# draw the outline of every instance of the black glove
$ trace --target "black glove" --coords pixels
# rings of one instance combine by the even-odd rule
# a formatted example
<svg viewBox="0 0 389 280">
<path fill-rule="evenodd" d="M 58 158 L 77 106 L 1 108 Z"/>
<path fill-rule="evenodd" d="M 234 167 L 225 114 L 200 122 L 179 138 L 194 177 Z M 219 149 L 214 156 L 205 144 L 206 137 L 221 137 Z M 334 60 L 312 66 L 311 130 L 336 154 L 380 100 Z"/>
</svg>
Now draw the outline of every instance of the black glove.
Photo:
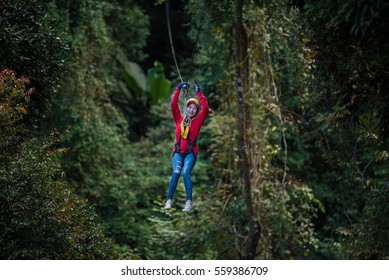
<svg viewBox="0 0 389 280">
<path fill-rule="evenodd" d="M 184 82 L 180 84 L 177 88 L 181 89 L 180 90 L 185 87 L 189 87 L 188 86 L 187 82 Z"/>
<path fill-rule="evenodd" d="M 201 88 L 197 81 L 195 81 L 195 89 L 197 93 L 201 92 Z"/>
</svg>

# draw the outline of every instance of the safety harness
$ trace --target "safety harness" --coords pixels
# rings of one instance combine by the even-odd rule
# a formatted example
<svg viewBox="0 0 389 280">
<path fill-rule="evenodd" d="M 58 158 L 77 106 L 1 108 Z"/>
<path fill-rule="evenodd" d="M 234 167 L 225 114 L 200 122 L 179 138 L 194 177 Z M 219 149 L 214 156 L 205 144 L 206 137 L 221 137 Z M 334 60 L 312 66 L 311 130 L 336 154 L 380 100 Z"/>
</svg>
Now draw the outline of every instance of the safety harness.
<svg viewBox="0 0 389 280">
<path fill-rule="evenodd" d="M 193 152 L 193 148 L 197 143 L 197 139 L 196 139 L 193 141 L 190 140 L 190 127 L 188 126 L 184 126 L 183 121 L 181 124 L 181 132 L 178 140 L 175 144 L 175 149 L 173 153 L 173 157 L 175 153 L 179 153 L 183 159 L 189 154 Z M 188 147 L 184 154 L 181 149 L 181 139 L 187 139 L 188 141 Z"/>
</svg>

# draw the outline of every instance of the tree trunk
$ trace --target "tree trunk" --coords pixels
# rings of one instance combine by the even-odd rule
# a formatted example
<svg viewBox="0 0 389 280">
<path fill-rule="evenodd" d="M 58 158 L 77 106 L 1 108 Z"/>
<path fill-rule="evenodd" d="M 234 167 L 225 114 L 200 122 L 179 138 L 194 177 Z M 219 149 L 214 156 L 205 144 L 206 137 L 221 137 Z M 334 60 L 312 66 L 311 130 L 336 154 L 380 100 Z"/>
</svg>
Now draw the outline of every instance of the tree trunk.
<svg viewBox="0 0 389 280">
<path fill-rule="evenodd" d="M 245 53 L 247 52 L 247 42 L 244 36 L 245 32 L 242 20 L 242 11 L 244 0 L 237 0 L 236 5 L 236 36 L 235 40 L 236 48 L 236 67 L 238 114 L 239 124 L 238 122 L 239 130 L 239 145 L 241 165 L 241 181 L 243 182 L 244 192 L 247 210 L 247 215 L 249 230 L 245 245 L 244 256 L 245 259 L 254 259 L 256 255 L 256 249 L 259 239 L 259 235 L 260 229 L 258 221 L 254 215 L 251 186 L 250 168 L 250 163 L 247 154 L 246 142 L 245 137 L 246 133 L 245 116 L 245 109 L 243 95 L 243 91 L 247 90 L 249 77 L 247 67 L 244 66 L 244 58 L 246 57 Z"/>
</svg>

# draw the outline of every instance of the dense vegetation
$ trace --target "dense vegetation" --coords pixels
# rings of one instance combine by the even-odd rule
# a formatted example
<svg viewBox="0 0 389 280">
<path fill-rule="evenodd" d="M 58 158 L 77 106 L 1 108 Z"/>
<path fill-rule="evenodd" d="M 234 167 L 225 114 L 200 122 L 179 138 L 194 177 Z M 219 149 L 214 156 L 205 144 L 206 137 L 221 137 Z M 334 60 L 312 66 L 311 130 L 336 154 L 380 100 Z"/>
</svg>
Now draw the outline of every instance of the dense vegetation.
<svg viewBox="0 0 389 280">
<path fill-rule="evenodd" d="M 170 176 L 174 126 L 170 111 L 170 96 L 180 80 L 172 57 L 167 30 L 164 1 L 44 0 L 0 2 L 0 259 L 389 259 L 389 106 L 388 70 L 389 36 L 389 6 L 383 1 L 245 1 L 239 0 L 209 1 L 201 0 L 169 1 L 175 50 L 183 79 L 199 81 L 210 105 L 210 114 L 200 134 L 199 143 L 200 154 L 193 173 L 195 210 L 189 216 L 178 211 L 162 212 Z M 184 187 L 181 179 L 175 198 L 177 209 L 184 203 Z"/>
</svg>

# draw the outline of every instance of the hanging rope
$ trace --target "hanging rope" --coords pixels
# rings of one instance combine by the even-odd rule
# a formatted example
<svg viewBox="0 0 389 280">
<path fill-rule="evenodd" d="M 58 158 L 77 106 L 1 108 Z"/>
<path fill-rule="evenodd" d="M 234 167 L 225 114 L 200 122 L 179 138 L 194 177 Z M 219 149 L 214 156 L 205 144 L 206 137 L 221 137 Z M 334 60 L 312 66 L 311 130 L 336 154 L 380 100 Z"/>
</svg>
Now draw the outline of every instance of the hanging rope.
<svg viewBox="0 0 389 280">
<path fill-rule="evenodd" d="M 177 61 L 175 54 L 172 37 L 171 27 L 170 24 L 169 7 L 169 2 L 170 1 L 166 0 L 165 5 L 167 17 L 167 24 L 169 37 L 171 49 L 173 56 L 176 68 L 180 79 L 183 84 L 183 80 L 181 75 L 179 69 Z"/>
<path fill-rule="evenodd" d="M 170 44 L 172 53 L 176 68 L 176 69 L 182 84 L 184 82 L 181 75 L 178 65 L 175 53 L 173 42 L 171 29 L 169 12 L 170 8 L 169 1 L 167 0 L 165 2 L 165 3 L 167 22 L 168 31 Z M 186 112 L 187 108 L 186 104 L 188 95 L 188 86 L 183 87 L 184 95 L 184 106 L 183 121 L 183 125 L 186 126 L 190 126 L 191 124 L 191 120 L 189 116 Z"/>
<path fill-rule="evenodd" d="M 172 53 L 176 68 L 178 74 L 181 81 L 182 83 L 184 80 L 182 78 L 178 65 L 175 53 L 172 36 L 171 28 L 169 11 L 170 9 L 170 4 L 169 0 L 166 0 L 165 2 L 166 14 L 168 31 L 170 44 Z M 192 67 L 194 60 L 196 50 L 200 32 L 197 32 L 196 39 L 193 45 L 192 53 L 189 68 L 188 74 L 190 77 L 191 73 Z"/>
<path fill-rule="evenodd" d="M 169 0 L 166 0 L 165 3 L 167 22 L 168 31 L 170 44 L 172 53 L 176 68 L 176 69 L 182 84 L 184 82 L 181 75 L 178 65 L 175 53 L 173 42 L 171 29 L 170 18 L 169 14 L 170 6 Z M 189 87 L 189 83 L 188 86 L 184 86 L 183 90 L 184 92 L 184 106 L 183 121 L 183 125 L 186 126 L 190 126 L 191 124 L 191 119 L 189 115 L 187 113 L 187 102 Z M 193 47 L 191 60 L 189 70 L 189 75 L 191 72 L 191 70 L 194 59 L 196 49 L 197 45 L 197 39 Z"/>
</svg>

